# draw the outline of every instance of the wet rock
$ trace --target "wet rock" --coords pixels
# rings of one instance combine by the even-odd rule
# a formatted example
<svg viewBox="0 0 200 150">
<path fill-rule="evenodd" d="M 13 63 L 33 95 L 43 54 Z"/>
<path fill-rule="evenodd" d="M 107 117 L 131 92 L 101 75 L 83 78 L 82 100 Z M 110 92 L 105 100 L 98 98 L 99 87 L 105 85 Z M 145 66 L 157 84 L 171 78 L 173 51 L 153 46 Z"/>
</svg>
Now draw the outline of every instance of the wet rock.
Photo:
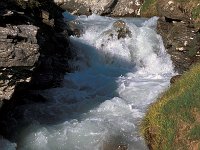
<svg viewBox="0 0 200 150">
<path fill-rule="evenodd" d="M 74 20 L 76 21 L 68 21 L 67 24 L 68 30 L 67 28 L 69 35 L 71 35 L 79 37 L 83 34 L 83 28 L 78 21 Z"/>
<path fill-rule="evenodd" d="M 120 20 L 119 20 L 115 22 L 114 21 L 113 26 L 114 30 L 116 31 L 118 35 L 117 34 L 118 38 L 118 39 L 128 37 L 132 37 L 131 32 L 124 21 Z"/>
<path fill-rule="evenodd" d="M 178 81 L 182 75 L 175 75 L 177 76 L 173 76 L 170 80 L 171 85 L 172 84 Z"/>
<path fill-rule="evenodd" d="M 176 68 L 174 69 L 180 73 L 182 73 L 190 68 L 191 64 L 198 59 L 197 56 L 197 52 L 198 52 L 200 48 L 199 39 L 200 41 L 199 33 L 196 33 L 194 28 L 191 27 L 190 28 L 188 23 L 179 22 L 175 23 L 166 21 L 165 18 L 161 18 L 158 20 L 157 29 L 159 33 L 160 33 L 163 38 L 164 44 L 167 51 L 171 56 L 171 58 L 175 67 Z"/>
<path fill-rule="evenodd" d="M 91 1 L 83 0 L 60 0 L 54 0 L 57 4 L 66 10 L 72 13 L 72 14 L 81 15 L 89 15 L 93 13 L 99 14 L 99 15 L 118 16 L 135 16 L 139 15 L 140 12 L 140 8 L 144 0 L 95 0 Z"/>
<path fill-rule="evenodd" d="M 131 31 L 129 29 L 125 22 L 121 20 L 117 20 L 119 21 L 114 22 L 111 29 L 108 30 L 102 33 L 104 34 L 101 35 L 108 36 L 111 38 L 113 38 L 115 35 L 117 38 L 118 39 L 128 37 L 132 37 Z"/>
</svg>

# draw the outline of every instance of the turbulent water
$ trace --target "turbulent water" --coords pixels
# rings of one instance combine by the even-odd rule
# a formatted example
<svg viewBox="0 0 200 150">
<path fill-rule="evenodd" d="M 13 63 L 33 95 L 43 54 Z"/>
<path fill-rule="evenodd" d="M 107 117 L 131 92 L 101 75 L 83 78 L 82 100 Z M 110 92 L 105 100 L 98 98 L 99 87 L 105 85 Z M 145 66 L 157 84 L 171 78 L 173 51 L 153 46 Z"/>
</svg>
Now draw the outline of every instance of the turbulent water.
<svg viewBox="0 0 200 150">
<path fill-rule="evenodd" d="M 123 19 L 131 32 L 131 36 L 118 39 L 116 31 L 113 28 L 113 24 L 117 19 L 102 17 L 95 15 L 87 17 L 83 16 L 76 18 L 83 28 L 83 35 L 80 37 L 70 37 L 72 47 L 74 52 L 75 58 L 69 62 L 74 71 L 66 74 L 62 87 L 46 90 L 42 94 L 50 100 L 46 103 L 32 104 L 23 107 L 25 114 L 25 121 L 33 121 L 32 125 L 19 131 L 16 144 L 7 144 L 7 150 L 9 145 L 11 150 L 17 145 L 17 150 L 115 150 L 121 146 L 130 150 L 143 150 L 147 149 L 144 142 L 139 133 L 138 127 L 144 115 L 149 104 L 155 101 L 159 94 L 169 86 L 169 80 L 173 73 L 173 67 L 169 56 L 165 51 L 161 36 L 156 33 L 155 29 L 157 18 L 155 17 L 148 20 L 144 19 L 129 18 Z"/>
</svg>

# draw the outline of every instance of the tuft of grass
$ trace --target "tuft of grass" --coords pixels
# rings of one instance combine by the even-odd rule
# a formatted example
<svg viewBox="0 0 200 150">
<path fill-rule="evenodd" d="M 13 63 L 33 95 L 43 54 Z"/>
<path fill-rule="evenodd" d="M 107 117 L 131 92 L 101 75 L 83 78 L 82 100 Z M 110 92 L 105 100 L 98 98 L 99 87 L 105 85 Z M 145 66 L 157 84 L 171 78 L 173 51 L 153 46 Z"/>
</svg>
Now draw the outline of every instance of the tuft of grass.
<svg viewBox="0 0 200 150">
<path fill-rule="evenodd" d="M 190 131 L 188 135 L 189 139 L 194 140 L 200 140 L 200 124 L 198 124 L 194 126 Z"/>
<path fill-rule="evenodd" d="M 196 19 L 199 18 L 200 18 L 200 5 L 196 6 L 193 10 L 192 8 L 192 18 Z"/>
<path fill-rule="evenodd" d="M 141 16 L 146 17 L 158 16 L 157 9 L 156 4 L 157 6 L 157 0 L 145 0 L 141 8 Z"/>
<path fill-rule="evenodd" d="M 141 131 L 145 138 L 147 143 L 151 149 L 159 150 L 163 150 L 190 149 L 195 149 L 199 145 L 200 150 L 200 63 L 193 66 L 191 70 L 187 72 L 164 93 L 157 102 L 151 105 L 145 117 L 141 126 Z"/>
</svg>

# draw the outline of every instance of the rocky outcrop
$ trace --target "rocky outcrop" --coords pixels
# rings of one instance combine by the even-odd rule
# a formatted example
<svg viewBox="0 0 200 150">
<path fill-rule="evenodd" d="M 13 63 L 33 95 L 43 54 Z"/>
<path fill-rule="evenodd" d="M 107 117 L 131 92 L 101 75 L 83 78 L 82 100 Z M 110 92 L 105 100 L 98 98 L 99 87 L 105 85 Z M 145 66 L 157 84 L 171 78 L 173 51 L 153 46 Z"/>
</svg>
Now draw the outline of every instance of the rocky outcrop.
<svg viewBox="0 0 200 150">
<path fill-rule="evenodd" d="M 199 60 L 200 46 L 200 32 L 199 28 L 200 8 L 200 4 L 198 0 L 178 1 L 180 0 L 157 0 L 147 3 L 146 1 L 143 6 L 141 14 L 149 17 L 149 11 L 151 8 L 155 8 L 153 14 L 161 17 L 158 21 L 157 29 L 158 33 L 160 33 L 163 38 L 164 43 L 165 47 L 170 55 L 175 67 L 176 71 L 182 73 L 190 68 L 193 63 Z"/>
<path fill-rule="evenodd" d="M 31 0 L 27 1 L 21 0 L 1 0 L 0 3 L 0 109 L 0 134 L 7 138 L 14 132 L 16 124 L 17 124 L 16 120 L 22 120 L 24 113 L 18 111 L 18 107 L 22 105 L 47 101 L 38 91 L 48 88 L 56 87 L 60 85 L 65 73 L 69 70 L 67 63 L 67 61 L 71 56 L 69 45 L 68 32 L 68 28 L 65 22 L 64 22 L 62 14 L 63 10 L 61 9 L 50 0 L 43 0 L 41 4 L 39 0 Z"/>
<path fill-rule="evenodd" d="M 76 15 L 89 15 L 93 13 L 100 14 L 98 15 L 117 16 L 135 16 L 139 15 L 140 11 L 140 8 L 144 0 L 88 0 L 90 1 L 86 0 L 54 0 L 55 4 L 56 3 L 64 9 Z"/>
<path fill-rule="evenodd" d="M 39 55 L 39 46 L 37 43 L 36 35 L 38 31 L 38 27 L 31 25 L 19 25 L 17 26 L 7 25 L 7 27 L 0 27 L 0 66 L 1 78 L 0 83 L 1 81 L 0 90 L 0 100 L 6 99 L 10 99 L 15 88 L 15 85 L 20 82 L 29 82 L 30 80 L 30 75 L 23 75 L 22 70 L 19 69 L 19 67 L 22 68 L 29 70 L 34 68 L 34 64 L 38 61 Z"/>
<path fill-rule="evenodd" d="M 125 22 L 121 20 L 118 20 L 114 22 L 111 29 L 104 31 L 101 36 L 105 36 L 105 39 L 108 40 L 109 40 L 115 37 L 116 38 L 118 39 L 128 37 L 132 37 L 131 31 L 130 31 Z"/>
<path fill-rule="evenodd" d="M 164 44 L 168 52 L 171 56 L 171 58 L 175 66 L 176 71 L 180 73 L 182 73 L 190 68 L 191 65 L 199 59 L 199 53 L 198 55 L 200 48 L 200 40 L 199 33 L 195 32 L 195 28 L 189 27 L 189 23 L 179 22 L 168 22 L 166 18 L 162 18 L 158 20 L 158 32 L 162 35 L 164 42 Z"/>
<path fill-rule="evenodd" d="M 0 101 L 10 99 L 16 90 L 26 91 L 34 89 L 42 89 L 47 88 L 58 85 L 63 78 L 64 74 L 67 70 L 67 62 L 66 60 L 69 55 L 69 46 L 68 35 L 66 25 L 63 20 L 62 13 L 63 11 L 51 1 L 48 0 L 44 3 L 40 4 L 40 1 L 35 0 L 27 1 L 20 0 L 16 1 L 11 0 L 7 1 L 2 0 L 0 3 L 0 73 Z"/>
</svg>

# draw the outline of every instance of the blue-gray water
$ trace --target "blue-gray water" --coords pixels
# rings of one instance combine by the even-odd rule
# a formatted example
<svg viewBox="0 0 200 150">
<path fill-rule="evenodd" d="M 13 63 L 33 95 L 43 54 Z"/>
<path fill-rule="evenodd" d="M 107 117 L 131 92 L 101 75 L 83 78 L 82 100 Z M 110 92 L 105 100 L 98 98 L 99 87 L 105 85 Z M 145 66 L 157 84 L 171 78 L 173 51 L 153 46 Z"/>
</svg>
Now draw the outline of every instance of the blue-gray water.
<svg viewBox="0 0 200 150">
<path fill-rule="evenodd" d="M 80 37 L 70 37 L 74 53 L 76 57 L 69 62 L 74 71 L 66 74 L 62 87 L 42 91 L 42 94 L 50 100 L 46 103 L 28 105 L 21 109 L 26 109 L 25 114 L 26 120 L 33 121 L 33 124 L 18 133 L 18 142 L 14 144 L 7 142 L 5 150 L 14 150 L 17 144 L 18 150 L 116 150 L 120 144 L 128 147 L 128 150 L 143 150 L 147 149 L 145 144 L 138 131 L 138 127 L 149 105 L 156 100 L 159 94 L 165 90 L 169 85 L 169 78 L 174 74 L 172 63 L 164 48 L 161 36 L 157 34 L 155 30 L 157 18 L 145 19 L 130 18 L 124 19 L 130 31 L 132 36 L 118 39 L 117 34 L 112 25 L 117 19 L 94 15 L 87 17 L 83 16 L 76 18 L 80 23 L 84 30 L 84 34 Z"/>
</svg>

